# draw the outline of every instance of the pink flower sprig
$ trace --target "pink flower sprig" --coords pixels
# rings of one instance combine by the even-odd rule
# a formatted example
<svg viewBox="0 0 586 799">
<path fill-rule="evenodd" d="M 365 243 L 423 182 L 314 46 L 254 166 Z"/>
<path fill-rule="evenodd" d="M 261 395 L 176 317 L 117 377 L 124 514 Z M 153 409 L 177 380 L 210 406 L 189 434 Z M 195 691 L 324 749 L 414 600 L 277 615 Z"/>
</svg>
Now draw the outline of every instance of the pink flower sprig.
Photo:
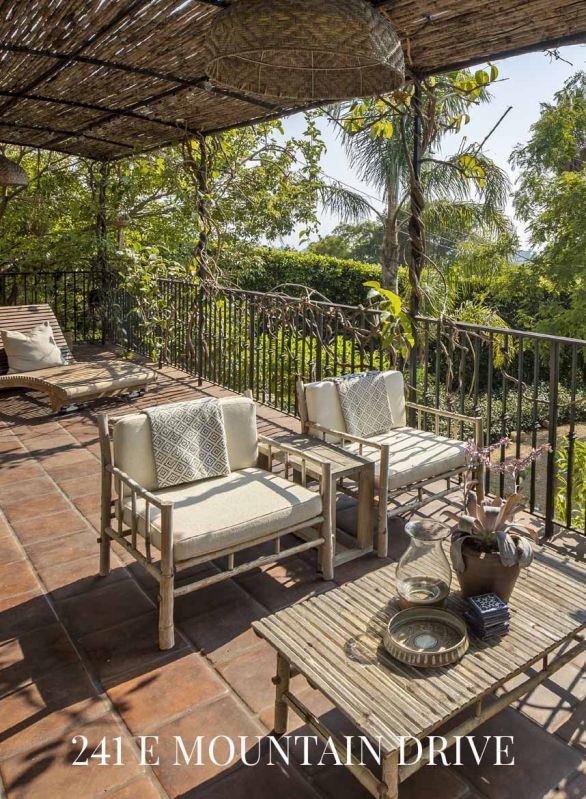
<svg viewBox="0 0 586 799">
<path fill-rule="evenodd" d="M 483 464 L 490 467 L 491 463 L 491 453 L 498 449 L 506 448 L 510 445 L 511 441 L 508 437 L 503 437 L 497 442 L 483 448 L 479 448 L 473 439 L 468 439 L 466 447 L 466 453 L 472 465 L 477 465 Z"/>
<path fill-rule="evenodd" d="M 519 475 L 521 474 L 544 453 L 552 451 L 551 443 L 547 442 L 537 448 L 533 448 L 524 458 L 512 458 L 502 461 L 493 462 L 490 456 L 495 450 L 508 447 L 512 441 L 506 436 L 497 442 L 487 447 L 479 448 L 472 439 L 468 440 L 466 450 L 471 466 L 483 465 L 493 472 L 512 476 L 517 488 Z"/>
</svg>

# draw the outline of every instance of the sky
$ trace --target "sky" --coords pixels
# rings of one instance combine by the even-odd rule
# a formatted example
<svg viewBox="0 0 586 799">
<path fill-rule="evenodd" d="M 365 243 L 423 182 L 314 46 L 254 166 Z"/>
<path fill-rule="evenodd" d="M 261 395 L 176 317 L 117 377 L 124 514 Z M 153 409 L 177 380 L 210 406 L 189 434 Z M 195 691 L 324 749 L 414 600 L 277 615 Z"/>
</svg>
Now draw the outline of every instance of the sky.
<svg viewBox="0 0 586 799">
<path fill-rule="evenodd" d="M 452 135 L 446 143 L 445 152 L 458 149 L 462 136 L 466 136 L 469 142 L 481 142 L 510 105 L 512 109 L 485 145 L 485 151 L 497 164 L 506 169 L 514 182 L 516 175 L 507 161 L 516 144 L 526 142 L 530 136 L 530 127 L 540 116 L 540 103 L 550 101 L 566 80 L 578 70 L 586 68 L 586 45 L 561 48 L 559 54 L 563 60 L 554 60 L 545 53 L 536 53 L 519 56 L 495 62 L 499 69 L 499 80 L 491 88 L 493 99 L 491 103 L 473 109 L 471 122 L 463 128 L 460 136 Z M 344 152 L 333 130 L 324 122 L 321 127 L 328 149 L 321 162 L 324 173 L 370 195 L 376 194 L 371 187 L 360 182 L 349 166 Z M 300 114 L 284 121 L 286 135 L 298 135 L 303 131 L 304 119 Z M 321 220 L 320 234 L 325 235 L 335 226 L 338 220 L 324 213 Z M 515 220 L 523 247 L 528 246 L 528 239 L 522 224 Z M 300 244 L 294 234 L 283 242 L 295 247 Z M 514 217 L 511 199 L 506 210 Z"/>
</svg>

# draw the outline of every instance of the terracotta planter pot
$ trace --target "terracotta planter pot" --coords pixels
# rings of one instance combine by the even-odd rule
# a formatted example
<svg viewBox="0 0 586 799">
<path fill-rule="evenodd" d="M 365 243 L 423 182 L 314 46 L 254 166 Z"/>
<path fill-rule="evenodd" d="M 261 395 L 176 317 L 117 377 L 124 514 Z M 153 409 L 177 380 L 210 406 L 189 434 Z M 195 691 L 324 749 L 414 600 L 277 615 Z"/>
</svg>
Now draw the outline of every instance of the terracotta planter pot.
<svg viewBox="0 0 586 799">
<path fill-rule="evenodd" d="M 464 572 L 456 572 L 463 598 L 494 592 L 504 601 L 508 602 L 513 590 L 520 571 L 520 566 L 517 564 L 507 567 L 503 565 L 498 554 L 484 552 L 467 543 L 463 545 L 462 554 L 466 568 Z"/>
</svg>

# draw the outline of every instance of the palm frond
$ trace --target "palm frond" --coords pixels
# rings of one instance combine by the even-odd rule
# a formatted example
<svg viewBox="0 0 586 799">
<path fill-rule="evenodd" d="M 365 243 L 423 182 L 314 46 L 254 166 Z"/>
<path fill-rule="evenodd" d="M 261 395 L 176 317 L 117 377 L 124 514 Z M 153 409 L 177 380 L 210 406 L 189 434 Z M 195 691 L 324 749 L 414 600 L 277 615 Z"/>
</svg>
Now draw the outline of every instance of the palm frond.
<svg viewBox="0 0 586 799">
<path fill-rule="evenodd" d="M 337 216 L 344 222 L 357 222 L 370 217 L 374 214 L 380 216 L 379 211 L 361 194 L 350 189 L 336 180 L 319 185 L 318 192 L 320 202 L 327 211 Z"/>
<path fill-rule="evenodd" d="M 510 233 L 512 229 L 512 224 L 508 216 L 498 209 L 480 202 L 466 201 L 455 201 L 443 199 L 436 199 L 426 205 L 423 216 L 423 220 L 429 237 L 443 237 L 456 242 L 471 234 L 481 237 L 496 238 L 500 235 Z"/>
</svg>

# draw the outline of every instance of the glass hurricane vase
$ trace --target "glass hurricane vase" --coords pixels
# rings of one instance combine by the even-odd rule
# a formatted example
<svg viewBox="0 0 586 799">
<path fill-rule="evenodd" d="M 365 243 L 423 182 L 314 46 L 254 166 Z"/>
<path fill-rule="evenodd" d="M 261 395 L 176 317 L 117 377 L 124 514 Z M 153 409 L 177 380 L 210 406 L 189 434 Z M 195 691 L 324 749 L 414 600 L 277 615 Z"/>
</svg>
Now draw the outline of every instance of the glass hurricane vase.
<svg viewBox="0 0 586 799">
<path fill-rule="evenodd" d="M 442 606 L 449 593 L 452 574 L 451 567 L 442 547 L 442 543 L 450 534 L 449 528 L 432 520 L 416 520 L 406 523 L 405 530 L 410 538 L 409 546 L 399 561 L 396 571 L 396 583 L 401 607 Z"/>
</svg>

